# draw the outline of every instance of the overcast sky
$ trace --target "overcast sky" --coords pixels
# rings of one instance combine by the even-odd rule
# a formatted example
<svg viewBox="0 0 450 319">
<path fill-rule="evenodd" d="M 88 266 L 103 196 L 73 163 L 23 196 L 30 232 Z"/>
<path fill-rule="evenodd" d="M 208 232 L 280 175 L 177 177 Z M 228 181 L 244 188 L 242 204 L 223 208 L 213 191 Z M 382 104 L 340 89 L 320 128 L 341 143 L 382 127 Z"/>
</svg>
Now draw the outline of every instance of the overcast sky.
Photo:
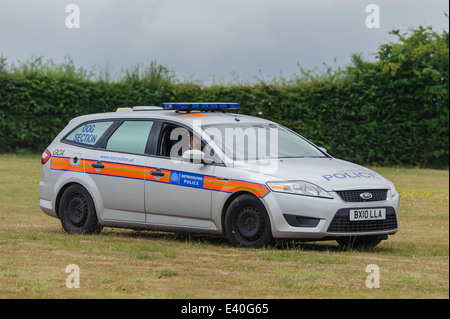
<svg viewBox="0 0 450 319">
<path fill-rule="evenodd" d="M 211 75 L 229 82 L 233 78 L 232 73 L 237 74 L 240 80 L 250 80 L 255 76 L 272 77 L 281 73 L 288 78 L 299 70 L 297 64 L 309 69 L 324 63 L 335 67 L 349 64 L 351 53 L 359 52 L 369 59 L 381 44 L 396 39 L 387 33 L 394 28 L 406 31 L 409 27 L 432 26 L 435 31 L 448 30 L 449 19 L 443 14 L 449 12 L 449 3 L 444 0 L 390 0 L 320 0 L 316 1 L 298 0 L 93 0 L 0 0 L 0 53 L 7 58 L 10 64 L 26 60 L 33 56 L 42 56 L 57 63 L 63 62 L 64 56 L 71 56 L 76 66 L 90 69 L 96 65 L 104 66 L 108 62 L 113 68 L 113 72 L 119 73 L 123 67 L 139 64 L 147 64 L 154 60 L 174 71 L 180 79 L 192 76 L 206 81 Z M 75 4 L 79 6 L 80 28 L 67 28 L 66 19 L 71 13 L 65 12 L 68 4 Z M 366 13 L 366 8 L 370 3 L 379 6 L 380 28 L 367 28 L 366 19 L 371 13 Z"/>
</svg>

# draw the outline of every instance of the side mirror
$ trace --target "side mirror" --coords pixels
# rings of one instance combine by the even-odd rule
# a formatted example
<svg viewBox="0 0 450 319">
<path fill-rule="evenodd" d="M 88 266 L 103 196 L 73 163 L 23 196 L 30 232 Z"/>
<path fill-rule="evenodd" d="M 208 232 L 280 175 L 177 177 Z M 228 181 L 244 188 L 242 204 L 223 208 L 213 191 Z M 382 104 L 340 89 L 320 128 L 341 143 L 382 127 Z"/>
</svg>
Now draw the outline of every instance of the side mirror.
<svg viewBox="0 0 450 319">
<path fill-rule="evenodd" d="M 205 155 L 203 151 L 192 149 L 184 152 L 182 156 L 182 161 L 185 162 L 191 163 L 200 164 L 202 163 Z"/>
<path fill-rule="evenodd" d="M 321 151 L 327 154 L 328 154 L 327 149 L 323 147 L 318 147 Z"/>
</svg>

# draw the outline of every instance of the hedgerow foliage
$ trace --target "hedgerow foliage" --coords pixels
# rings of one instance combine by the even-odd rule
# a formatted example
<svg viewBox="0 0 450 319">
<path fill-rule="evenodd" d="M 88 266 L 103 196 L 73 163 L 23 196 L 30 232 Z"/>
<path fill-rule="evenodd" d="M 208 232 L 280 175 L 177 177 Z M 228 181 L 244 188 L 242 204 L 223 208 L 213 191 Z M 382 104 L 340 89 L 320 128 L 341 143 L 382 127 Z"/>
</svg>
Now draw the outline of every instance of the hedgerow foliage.
<svg viewBox="0 0 450 319">
<path fill-rule="evenodd" d="M 397 29 L 391 32 L 399 41 L 381 45 L 374 61 L 367 61 L 357 54 L 352 55 L 352 63 L 346 67 L 334 70 L 330 68 L 317 72 L 300 69 L 300 74 L 289 79 L 278 78 L 267 81 L 260 79 L 254 83 L 214 84 L 206 86 L 194 81 L 179 81 L 171 70 L 154 62 L 147 67 L 137 66 L 124 70 L 118 79 L 113 79 L 109 67 L 102 69 L 99 74 L 76 67 L 69 57 L 60 66 L 39 56 L 16 66 L 8 66 L 5 56 L 0 56 L 0 152 L 14 152 L 25 150 L 42 152 L 70 119 L 79 115 L 107 111 L 115 111 L 117 107 L 141 105 L 159 105 L 164 102 L 205 102 L 210 101 L 239 102 L 242 108 L 237 112 L 263 117 L 280 123 L 294 130 L 319 145 L 327 148 L 333 156 L 368 165 L 396 165 L 430 167 L 448 167 L 449 151 L 449 38 L 447 30 L 439 34 L 428 28 L 420 27 L 401 34 Z"/>
</svg>

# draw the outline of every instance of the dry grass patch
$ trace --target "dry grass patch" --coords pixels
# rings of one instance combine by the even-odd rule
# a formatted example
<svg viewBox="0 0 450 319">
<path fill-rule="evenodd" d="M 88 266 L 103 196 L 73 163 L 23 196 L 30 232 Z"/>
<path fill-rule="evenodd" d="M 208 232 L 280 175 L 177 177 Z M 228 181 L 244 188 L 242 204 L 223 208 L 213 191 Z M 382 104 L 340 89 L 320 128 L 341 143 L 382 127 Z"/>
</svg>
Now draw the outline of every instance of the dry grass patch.
<svg viewBox="0 0 450 319">
<path fill-rule="evenodd" d="M 39 156 L 0 155 L 0 298 L 449 298 L 449 202 L 448 171 L 390 168 L 374 168 L 394 182 L 402 198 L 400 232 L 373 249 L 343 251 L 334 241 L 296 244 L 285 250 L 271 248 L 243 249 L 232 247 L 221 237 L 204 236 L 105 228 L 100 235 L 69 235 L 63 231 L 58 220 L 45 215 L 38 207 L 38 184 L 40 180 Z M 366 288 L 366 266 L 374 263 L 380 268 L 380 289 Z M 70 263 L 80 267 L 80 288 L 68 289 L 65 284 L 68 274 L 65 270 Z"/>
</svg>

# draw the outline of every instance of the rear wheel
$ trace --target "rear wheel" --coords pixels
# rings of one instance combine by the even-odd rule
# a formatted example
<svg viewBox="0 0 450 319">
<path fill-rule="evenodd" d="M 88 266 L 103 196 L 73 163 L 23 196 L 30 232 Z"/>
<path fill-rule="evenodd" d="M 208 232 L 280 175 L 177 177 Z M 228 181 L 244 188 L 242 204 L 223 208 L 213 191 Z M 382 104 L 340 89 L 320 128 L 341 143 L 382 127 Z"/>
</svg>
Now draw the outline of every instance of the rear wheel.
<svg viewBox="0 0 450 319">
<path fill-rule="evenodd" d="M 95 208 L 92 198 L 86 189 L 80 185 L 70 185 L 64 192 L 61 198 L 59 206 L 59 215 L 63 229 L 69 233 L 84 233 L 88 234 L 93 233 L 99 233 L 103 227 L 98 224 Z"/>
<path fill-rule="evenodd" d="M 264 205 L 255 197 L 251 195 L 241 195 L 232 201 L 226 212 L 225 219 L 225 232 L 228 239 L 233 245 L 243 247 L 259 247 L 271 244 L 273 240 L 271 230 L 270 221 Z"/>
</svg>

